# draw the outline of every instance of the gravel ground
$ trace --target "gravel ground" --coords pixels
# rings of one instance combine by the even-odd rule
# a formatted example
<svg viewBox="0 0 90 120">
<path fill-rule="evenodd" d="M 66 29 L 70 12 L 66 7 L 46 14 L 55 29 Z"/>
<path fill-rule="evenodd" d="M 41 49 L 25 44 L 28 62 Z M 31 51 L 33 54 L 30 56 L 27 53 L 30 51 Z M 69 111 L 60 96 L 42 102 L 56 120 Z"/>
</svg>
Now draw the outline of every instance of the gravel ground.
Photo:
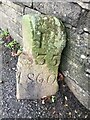
<svg viewBox="0 0 90 120">
<path fill-rule="evenodd" d="M 15 94 L 16 94 L 16 77 L 15 79 L 16 69 L 17 57 L 11 57 L 10 52 L 11 51 L 3 47 L 3 65 L 2 74 L 3 82 L 1 86 L 1 83 L 0 86 L 0 90 L 2 86 L 2 98 L 3 98 L 1 102 L 2 106 L 2 117 L 5 118 L 49 118 L 69 118 L 89 118 L 90 116 L 90 111 L 89 111 L 83 106 L 82 106 L 69 89 L 65 83 L 63 85 L 61 82 L 60 86 L 60 90 L 59 90 L 56 95 L 56 99 L 55 103 L 53 103 L 50 101 L 43 105 L 40 100 L 31 101 L 29 100 L 21 100 L 17 101 Z"/>
</svg>

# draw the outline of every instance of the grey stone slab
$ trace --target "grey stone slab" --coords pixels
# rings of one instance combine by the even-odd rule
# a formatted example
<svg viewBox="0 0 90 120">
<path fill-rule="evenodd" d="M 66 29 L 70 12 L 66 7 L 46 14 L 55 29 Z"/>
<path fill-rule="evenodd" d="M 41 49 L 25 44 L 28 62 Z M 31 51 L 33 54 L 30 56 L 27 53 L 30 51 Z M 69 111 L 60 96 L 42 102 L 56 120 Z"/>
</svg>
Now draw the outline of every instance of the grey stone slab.
<svg viewBox="0 0 90 120">
<path fill-rule="evenodd" d="M 41 14 L 41 13 L 35 10 L 31 9 L 27 7 L 25 7 L 25 14 L 32 14 L 30 13 L 35 14 Z"/>
<path fill-rule="evenodd" d="M 44 3 L 43 2 L 39 3 L 33 3 L 34 8 L 35 8 L 41 12 L 47 14 L 53 15 L 63 20 L 64 22 L 69 23 L 72 25 L 76 25 L 76 23 L 79 17 L 81 10 L 81 8 L 79 6 L 72 3 L 68 3 L 58 2 L 48 2 Z"/>
<path fill-rule="evenodd" d="M 72 59 L 71 59 L 67 57 L 61 56 L 63 57 L 61 61 L 60 71 L 61 69 L 64 73 L 67 72 L 68 72 L 68 75 L 71 76 L 72 80 L 74 80 L 74 82 L 76 82 L 78 86 L 79 86 L 87 92 L 87 94 L 90 94 L 90 88 L 89 90 L 90 82 L 89 77 L 87 76 L 85 71 L 86 67 L 85 67 L 84 63 L 80 64 L 81 63 L 76 60 L 74 59 L 76 58 Z M 64 67 L 63 64 L 63 60 L 64 62 Z"/>
<path fill-rule="evenodd" d="M 86 108 L 90 110 L 90 93 L 89 95 L 87 91 L 82 88 L 84 87 L 79 86 L 75 81 L 74 82 L 72 78 L 69 77 L 71 76 L 67 76 L 65 80 L 66 80 L 66 82 L 68 85 L 70 89 L 78 99 Z"/>
</svg>

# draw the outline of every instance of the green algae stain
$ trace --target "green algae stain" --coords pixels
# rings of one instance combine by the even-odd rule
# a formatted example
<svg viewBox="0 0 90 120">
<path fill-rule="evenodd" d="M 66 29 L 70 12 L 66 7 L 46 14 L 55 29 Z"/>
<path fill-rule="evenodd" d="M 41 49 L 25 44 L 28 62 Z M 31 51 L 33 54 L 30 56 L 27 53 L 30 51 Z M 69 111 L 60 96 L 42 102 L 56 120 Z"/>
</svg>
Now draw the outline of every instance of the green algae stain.
<svg viewBox="0 0 90 120">
<path fill-rule="evenodd" d="M 34 57 L 36 62 L 36 64 L 43 65 L 43 64 L 47 64 L 47 66 L 49 69 L 50 70 L 56 74 L 58 70 L 58 65 L 60 64 L 60 60 L 62 51 L 65 46 L 66 42 L 66 35 L 64 26 L 62 22 L 60 21 L 55 17 L 47 15 L 40 15 L 35 14 L 31 15 L 25 15 L 23 18 L 23 22 L 24 30 L 23 34 L 24 38 L 24 45 L 25 49 L 29 49 L 26 51 L 32 51 Z"/>
</svg>

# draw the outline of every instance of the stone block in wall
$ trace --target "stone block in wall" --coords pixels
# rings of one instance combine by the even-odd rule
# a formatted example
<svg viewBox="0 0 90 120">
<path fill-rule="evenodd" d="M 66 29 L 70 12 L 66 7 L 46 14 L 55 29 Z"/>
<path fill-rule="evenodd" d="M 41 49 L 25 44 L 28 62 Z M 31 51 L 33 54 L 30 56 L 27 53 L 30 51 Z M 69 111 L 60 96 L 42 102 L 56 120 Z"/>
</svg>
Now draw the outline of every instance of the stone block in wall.
<svg viewBox="0 0 90 120">
<path fill-rule="evenodd" d="M 2 7 L 3 12 L 10 18 L 8 19 L 12 19 L 15 23 L 17 21 L 17 17 L 22 16 L 22 14 L 21 14 L 11 7 L 8 6 L 3 4 Z"/>
<path fill-rule="evenodd" d="M 9 29 L 10 29 L 16 33 L 20 36 L 22 36 L 22 30 L 21 26 L 14 22 L 10 20 L 9 21 Z"/>
<path fill-rule="evenodd" d="M 19 5 L 12 2 L 14 1 L 6 0 L 2 0 L 2 4 L 7 7 L 11 8 L 18 12 L 18 13 L 23 14 L 24 5 L 23 7 L 23 5 Z"/>
<path fill-rule="evenodd" d="M 79 17 L 81 10 L 80 6 L 76 5 L 72 3 L 69 3 L 65 2 L 67 3 L 59 2 L 45 2 L 47 3 L 40 2 L 42 3 L 39 2 L 37 3 L 33 3 L 34 5 L 33 4 L 34 8 L 35 8 L 41 12 L 46 14 L 50 14 L 51 16 L 51 14 L 57 16 L 55 17 L 61 18 L 64 22 L 69 23 L 74 26 L 75 26 Z"/>
<path fill-rule="evenodd" d="M 81 43 L 81 45 L 79 44 L 75 44 L 75 42 L 67 42 L 66 51 L 65 49 L 65 53 L 67 56 L 66 52 L 68 52 L 68 56 L 69 54 L 68 50 L 69 51 L 73 52 L 71 53 L 75 52 L 79 58 L 82 54 L 86 55 L 87 53 L 87 51 L 88 47 L 87 49 L 88 45 L 88 40 L 86 45 L 85 43 L 85 45 Z M 84 43 L 84 42 L 83 41 L 83 43 Z M 80 46 L 81 46 L 81 47 L 80 48 Z"/>
<path fill-rule="evenodd" d="M 68 78 L 67 76 L 66 81 L 70 89 L 74 94 L 79 101 L 88 109 L 90 110 L 90 94 L 77 84 L 75 83 L 77 82 L 73 81 L 74 80 L 69 77 Z M 87 87 L 87 89 L 88 89 L 88 88 Z"/>
<path fill-rule="evenodd" d="M 22 45 L 22 36 L 21 36 L 16 32 L 13 30 L 9 28 L 9 31 L 11 35 L 16 41 L 20 43 L 21 47 Z"/>
<path fill-rule="evenodd" d="M 85 64 L 84 63 L 80 64 L 80 62 L 74 58 L 73 60 L 69 58 L 68 57 L 63 55 L 62 57 L 61 64 L 60 69 L 62 70 L 66 77 L 67 78 L 66 72 L 68 72 L 68 74 L 72 79 L 73 80 L 81 87 L 87 91 L 87 93 L 90 92 L 90 89 L 89 91 L 88 86 L 90 83 L 87 76 L 86 77 L 85 68 Z M 63 66 L 62 62 L 63 63 L 62 61 L 64 61 L 64 66 Z"/>
<path fill-rule="evenodd" d="M 66 53 L 64 54 L 70 56 L 71 51 L 73 56 L 73 52 L 75 52 L 76 53 L 78 58 L 81 58 L 79 57 L 83 54 L 86 55 L 88 46 L 88 34 L 84 32 L 83 34 L 79 34 L 78 31 L 78 29 L 77 28 L 73 29 L 73 26 L 71 29 L 67 29 L 67 35 L 68 33 L 67 40 L 67 44 L 64 52 Z M 74 57 L 76 58 L 75 55 Z"/>
<path fill-rule="evenodd" d="M 31 9 L 27 7 L 25 7 L 25 14 L 31 14 L 29 13 L 37 14 L 41 14 L 41 13 L 35 10 Z"/>
<path fill-rule="evenodd" d="M 84 9 L 90 10 L 90 0 L 88 3 L 87 0 L 85 1 L 87 2 L 78 1 L 77 3 Z"/>
<path fill-rule="evenodd" d="M 89 32 L 90 27 L 89 23 L 90 19 L 90 11 L 86 10 L 84 10 L 82 9 L 80 17 L 78 21 L 77 26 L 78 31 L 76 31 L 80 34 L 83 34 L 85 32 Z"/>
<path fill-rule="evenodd" d="M 1 20 L 0 27 L 1 25 L 3 29 L 3 25 L 6 26 L 8 27 L 4 29 L 7 29 L 9 26 L 9 20 L 7 15 L 3 12 L 1 12 Z"/>
<path fill-rule="evenodd" d="M 88 50 L 89 34 L 89 22 L 88 22 L 90 19 L 89 11 L 87 10 L 82 10 L 76 26 L 69 26 L 67 30 L 68 36 L 67 44 L 65 49 L 64 50 L 62 54 L 63 54 L 62 57 L 60 66 L 60 70 L 64 73 L 65 76 L 65 72 L 68 72 L 68 76 L 67 76 L 66 76 L 65 80 L 71 90 L 82 104 L 87 108 L 90 109 L 90 106 L 88 106 L 88 101 L 90 101 L 90 88 L 89 90 L 90 83 L 89 78 L 90 80 L 89 73 L 87 75 L 86 69 L 87 71 L 88 67 L 89 63 L 87 61 L 88 57 L 87 59 L 87 53 L 89 49 Z M 80 91 L 81 88 L 83 92 L 84 90 L 84 94 Z M 68 82 L 68 77 L 69 75 L 69 77 L 70 77 Z M 83 97 L 78 97 L 81 96 Z M 87 99 L 84 98 L 86 97 Z M 86 65 L 87 63 L 88 65 Z M 78 89 L 79 87 L 80 89 Z M 75 85 L 77 86 L 74 86 Z M 75 87 L 72 87 L 73 86 Z"/>
<path fill-rule="evenodd" d="M 26 1 L 25 0 L 22 4 L 25 6 L 30 7 L 32 6 L 32 2 Z"/>
<path fill-rule="evenodd" d="M 36 14 L 29 14 L 23 16 L 22 26 L 23 34 L 23 53 L 19 56 L 17 66 L 17 76 L 16 74 L 17 82 L 17 99 L 39 99 L 45 96 L 50 96 L 55 94 L 58 90 L 57 76 L 58 74 L 58 68 L 62 51 L 65 46 L 66 42 L 66 35 L 64 26 L 62 22 L 60 21 L 55 17 L 46 15 Z"/>
<path fill-rule="evenodd" d="M 90 23 L 89 25 L 90 21 L 90 10 L 87 15 L 86 24 L 87 29 L 88 27 L 87 31 L 89 32 L 90 35 Z"/>
</svg>

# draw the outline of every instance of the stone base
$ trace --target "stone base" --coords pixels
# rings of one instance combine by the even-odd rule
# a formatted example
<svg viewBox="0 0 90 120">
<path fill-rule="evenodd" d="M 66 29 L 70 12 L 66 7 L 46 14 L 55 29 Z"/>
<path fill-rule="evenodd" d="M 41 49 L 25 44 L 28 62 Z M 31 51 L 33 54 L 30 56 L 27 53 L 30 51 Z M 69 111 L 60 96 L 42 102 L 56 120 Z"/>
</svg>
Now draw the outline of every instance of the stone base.
<svg viewBox="0 0 90 120">
<path fill-rule="evenodd" d="M 40 66 L 40 65 L 33 64 L 32 66 L 31 62 L 33 61 L 29 59 L 27 55 L 23 54 L 22 53 L 19 57 L 17 67 L 18 71 L 17 72 L 17 94 L 16 92 L 17 99 L 39 99 L 43 97 L 44 96 L 50 96 L 56 93 L 58 90 L 57 76 L 53 75 L 53 73 L 49 71 L 49 70 L 45 64 Z"/>
</svg>

